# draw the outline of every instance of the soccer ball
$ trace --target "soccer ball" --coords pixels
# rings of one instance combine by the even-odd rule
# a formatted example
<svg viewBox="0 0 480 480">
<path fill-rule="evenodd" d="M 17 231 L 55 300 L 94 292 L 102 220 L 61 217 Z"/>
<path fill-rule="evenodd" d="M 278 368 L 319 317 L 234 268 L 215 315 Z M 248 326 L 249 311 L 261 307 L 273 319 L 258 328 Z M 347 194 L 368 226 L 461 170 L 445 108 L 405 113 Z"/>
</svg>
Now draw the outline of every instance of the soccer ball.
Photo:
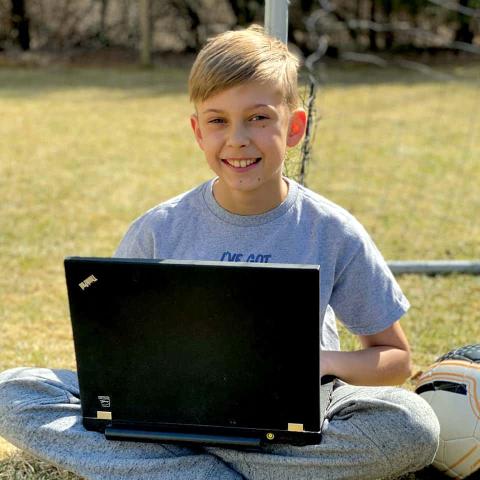
<svg viewBox="0 0 480 480">
<path fill-rule="evenodd" d="M 429 403 L 437 415 L 440 425 L 440 444 L 433 463 L 436 468 L 450 477 L 463 479 L 480 469 L 480 344 L 466 346 L 453 350 L 442 356 L 420 376 L 415 391 Z"/>
</svg>

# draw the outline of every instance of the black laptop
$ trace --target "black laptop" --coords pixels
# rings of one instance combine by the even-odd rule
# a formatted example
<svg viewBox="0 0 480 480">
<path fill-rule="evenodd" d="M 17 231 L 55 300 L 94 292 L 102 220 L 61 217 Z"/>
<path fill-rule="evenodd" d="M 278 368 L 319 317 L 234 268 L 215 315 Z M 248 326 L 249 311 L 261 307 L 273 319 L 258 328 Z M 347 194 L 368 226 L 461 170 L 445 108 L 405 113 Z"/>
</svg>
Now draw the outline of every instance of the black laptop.
<svg viewBox="0 0 480 480">
<path fill-rule="evenodd" d="M 64 259 L 80 389 L 83 423 L 86 429 L 104 433 L 108 439 L 148 441 L 254 448 L 273 443 L 301 445 L 319 443 L 323 417 L 320 396 L 319 266 L 299 265 L 69 257 Z"/>
</svg>

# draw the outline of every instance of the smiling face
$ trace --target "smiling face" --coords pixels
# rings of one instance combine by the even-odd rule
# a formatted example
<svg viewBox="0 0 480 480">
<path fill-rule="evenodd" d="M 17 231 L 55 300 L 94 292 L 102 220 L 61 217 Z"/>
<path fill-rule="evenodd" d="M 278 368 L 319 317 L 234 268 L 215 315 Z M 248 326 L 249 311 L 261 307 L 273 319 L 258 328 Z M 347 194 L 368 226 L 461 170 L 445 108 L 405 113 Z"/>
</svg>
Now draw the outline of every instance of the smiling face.
<svg viewBox="0 0 480 480">
<path fill-rule="evenodd" d="M 306 116 L 302 109 L 291 111 L 285 103 L 280 89 L 270 84 L 244 83 L 217 93 L 196 105 L 197 113 L 191 116 L 191 124 L 197 141 L 204 154 L 209 165 L 219 178 L 214 186 L 214 195 L 220 205 L 231 212 L 241 214 L 256 214 L 265 212 L 280 204 L 287 195 L 288 188 L 282 177 L 282 169 L 287 147 L 295 146 L 301 139 L 305 130 Z"/>
</svg>

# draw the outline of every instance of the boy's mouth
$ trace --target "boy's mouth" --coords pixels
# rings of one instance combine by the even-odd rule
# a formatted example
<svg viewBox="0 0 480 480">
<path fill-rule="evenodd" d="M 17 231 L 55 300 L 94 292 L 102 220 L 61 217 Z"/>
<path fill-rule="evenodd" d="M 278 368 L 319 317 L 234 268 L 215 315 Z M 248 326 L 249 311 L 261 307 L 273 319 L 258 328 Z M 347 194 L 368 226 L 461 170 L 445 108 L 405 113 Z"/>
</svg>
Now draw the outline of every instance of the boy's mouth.
<svg viewBox="0 0 480 480">
<path fill-rule="evenodd" d="M 222 161 L 232 167 L 237 169 L 249 167 L 254 164 L 258 163 L 261 159 L 261 157 L 256 157 L 258 158 L 243 158 L 239 159 L 227 158 L 223 158 Z"/>
</svg>

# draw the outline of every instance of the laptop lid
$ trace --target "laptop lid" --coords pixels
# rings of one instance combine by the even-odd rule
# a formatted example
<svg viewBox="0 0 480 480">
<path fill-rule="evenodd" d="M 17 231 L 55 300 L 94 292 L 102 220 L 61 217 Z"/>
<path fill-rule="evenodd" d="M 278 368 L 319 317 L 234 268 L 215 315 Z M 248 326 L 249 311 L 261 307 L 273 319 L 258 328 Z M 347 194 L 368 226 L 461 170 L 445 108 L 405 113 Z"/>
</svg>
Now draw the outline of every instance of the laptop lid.
<svg viewBox="0 0 480 480">
<path fill-rule="evenodd" d="M 71 257 L 65 260 L 65 266 L 84 424 L 86 428 L 105 432 L 108 438 L 252 446 L 275 442 L 299 444 L 318 443 L 321 424 L 320 385 L 319 266 L 308 265 L 262 264 Z"/>
</svg>

